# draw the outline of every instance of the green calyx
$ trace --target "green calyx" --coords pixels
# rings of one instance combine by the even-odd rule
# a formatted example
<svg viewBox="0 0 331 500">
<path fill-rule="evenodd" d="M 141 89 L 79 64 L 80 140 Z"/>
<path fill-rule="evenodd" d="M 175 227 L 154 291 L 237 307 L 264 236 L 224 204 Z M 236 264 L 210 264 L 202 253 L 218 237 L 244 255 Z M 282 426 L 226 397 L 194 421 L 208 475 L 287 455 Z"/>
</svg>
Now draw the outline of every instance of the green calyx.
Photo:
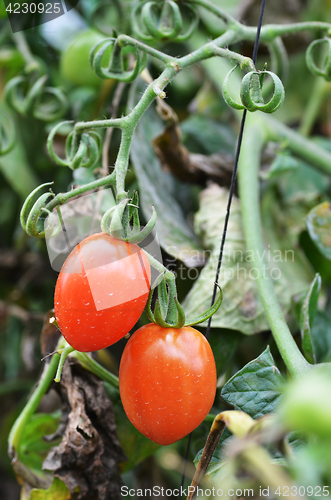
<svg viewBox="0 0 331 500">
<path fill-rule="evenodd" d="M 137 244 L 142 242 L 151 232 L 156 224 L 157 215 L 154 206 L 152 216 L 145 226 L 141 230 L 139 214 L 139 200 L 138 193 L 134 192 L 131 200 L 127 198 L 116 205 L 110 208 L 104 215 L 101 221 L 101 227 L 102 231 L 117 239 L 123 240 L 129 243 Z"/>
<path fill-rule="evenodd" d="M 158 297 L 155 302 L 154 312 L 152 311 L 151 304 L 154 290 L 151 291 L 149 297 L 146 307 L 146 312 L 149 319 L 153 322 L 164 328 L 181 328 L 184 326 L 191 326 L 205 322 L 208 319 L 218 310 L 221 305 L 223 298 L 222 290 L 218 285 L 220 292 L 219 296 L 213 305 L 201 315 L 192 318 L 186 319 L 184 310 L 178 301 L 174 275 L 167 270 L 157 287 L 157 291 Z"/>
</svg>

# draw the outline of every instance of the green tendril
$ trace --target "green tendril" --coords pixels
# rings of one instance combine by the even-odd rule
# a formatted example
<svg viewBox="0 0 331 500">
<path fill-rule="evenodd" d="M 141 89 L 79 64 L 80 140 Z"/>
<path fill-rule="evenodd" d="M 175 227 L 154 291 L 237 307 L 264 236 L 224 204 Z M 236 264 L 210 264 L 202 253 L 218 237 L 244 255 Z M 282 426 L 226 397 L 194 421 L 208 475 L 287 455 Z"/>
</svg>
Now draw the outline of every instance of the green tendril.
<svg viewBox="0 0 331 500">
<path fill-rule="evenodd" d="M 67 100 L 61 89 L 50 87 L 45 87 L 46 80 L 48 79 L 48 75 L 43 75 L 32 83 L 32 78 L 21 76 L 15 77 L 8 82 L 5 88 L 5 98 L 7 102 L 14 110 L 20 114 L 33 117 L 43 121 L 54 121 L 61 117 L 65 112 L 67 108 Z"/>
<path fill-rule="evenodd" d="M 109 38 L 97 43 L 92 49 L 90 53 L 90 63 L 97 76 L 103 79 L 116 79 L 116 80 L 128 83 L 134 81 L 144 68 L 147 62 L 147 54 L 143 53 L 141 57 L 138 50 L 135 47 L 136 63 L 134 69 L 131 71 L 124 71 L 124 63 L 122 53 L 122 48 L 115 38 Z M 109 63 L 108 68 L 101 66 L 108 47 L 112 47 L 112 52 Z"/>
<path fill-rule="evenodd" d="M 312 42 L 309 46 L 306 52 L 306 62 L 307 66 L 312 73 L 316 75 L 321 76 L 327 81 L 331 81 L 331 38 L 325 38 L 323 39 L 319 39 Z M 322 69 L 318 67 L 314 61 L 314 53 L 316 48 L 322 45 L 327 46 L 326 57 L 325 56 L 324 66 Z"/>
<path fill-rule="evenodd" d="M 51 186 L 54 182 L 49 182 L 41 185 L 34 189 L 26 199 L 22 207 L 20 214 L 20 220 L 22 228 L 31 236 L 36 236 L 41 237 L 43 233 L 38 232 L 37 227 L 37 222 L 40 215 L 44 208 L 46 208 L 46 200 L 51 196 L 55 197 L 53 193 L 44 193 L 34 204 L 33 200 L 36 194 L 42 189 L 47 186 Z"/>
</svg>

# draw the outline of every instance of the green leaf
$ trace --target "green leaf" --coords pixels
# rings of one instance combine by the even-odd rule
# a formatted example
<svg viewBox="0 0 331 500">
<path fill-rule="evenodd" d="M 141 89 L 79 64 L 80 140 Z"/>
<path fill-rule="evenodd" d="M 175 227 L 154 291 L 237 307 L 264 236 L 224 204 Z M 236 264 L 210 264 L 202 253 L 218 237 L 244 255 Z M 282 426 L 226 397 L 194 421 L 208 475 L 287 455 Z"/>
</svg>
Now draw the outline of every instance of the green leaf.
<svg viewBox="0 0 331 500">
<path fill-rule="evenodd" d="M 239 201 L 235 196 L 232 202 L 231 213 L 224 250 L 219 282 L 223 292 L 223 302 L 220 308 L 214 315 L 212 321 L 212 328 L 218 327 L 236 330 L 248 335 L 268 330 L 269 326 L 256 284 L 256 271 L 252 266 L 252 255 L 246 249 L 242 228 L 240 205 Z M 187 317 L 200 314 L 210 307 L 225 217 L 228 198 L 228 190 L 212 183 L 208 188 L 200 193 L 200 209 L 195 215 L 195 228 L 196 232 L 209 252 L 210 256 L 208 261 L 182 304 Z M 292 295 L 306 289 L 310 284 L 312 277 L 297 251 L 287 249 L 292 248 L 292 240 L 289 244 L 284 237 L 282 241 L 275 237 L 274 223 L 267 222 L 267 228 L 271 233 L 265 240 L 273 243 L 265 249 L 265 255 L 274 278 L 275 289 L 284 313 L 290 313 Z"/>
<path fill-rule="evenodd" d="M 316 360 L 318 363 L 327 361 L 331 361 L 331 319 L 326 312 L 322 311 L 317 311 L 311 331 L 312 342 L 314 351 L 316 356 Z"/>
<path fill-rule="evenodd" d="M 42 469 L 42 465 L 51 447 L 55 446 L 59 442 L 48 442 L 43 439 L 44 436 L 55 432 L 58 428 L 60 416 L 59 413 L 47 414 L 43 414 L 39 413 L 32 416 L 25 428 L 17 451 L 19 460 L 37 474 L 43 474 Z"/>
<path fill-rule="evenodd" d="M 316 363 L 316 357 L 314 351 L 312 339 L 311 332 L 312 327 L 317 310 L 319 293 L 321 286 L 321 279 L 319 274 L 316 274 L 308 292 L 305 297 L 302 304 L 300 314 L 300 327 L 302 342 L 302 346 L 304 354 L 307 360 L 311 363 Z"/>
<path fill-rule="evenodd" d="M 217 370 L 217 376 L 220 377 L 224 373 L 232 359 L 233 356 L 240 342 L 244 337 L 241 332 L 233 330 L 225 329 L 213 328 L 210 335 L 209 340 L 211 346 L 214 354 Z"/>
<path fill-rule="evenodd" d="M 193 115 L 181 123 L 180 127 L 184 135 L 185 143 L 189 145 L 190 152 L 213 154 L 222 151 L 232 155 L 235 148 L 235 137 L 230 128 L 226 125 L 210 119 L 202 115 Z"/>
<path fill-rule="evenodd" d="M 295 203 L 301 202 L 304 206 L 310 203 L 316 203 L 320 196 L 321 192 L 326 192 L 330 186 L 330 178 L 326 175 L 318 171 L 302 160 L 292 156 L 286 160 L 289 162 L 297 163 L 297 168 L 293 168 L 291 171 L 283 172 L 281 176 L 278 180 L 279 184 L 279 189 L 285 201 Z"/>
<path fill-rule="evenodd" d="M 329 202 L 325 202 L 317 206 L 312 209 L 307 216 L 306 221 L 307 228 L 310 235 L 315 244 L 322 254 L 331 261 L 331 205 Z"/>
<path fill-rule="evenodd" d="M 280 153 L 282 154 L 277 154 L 270 167 L 266 172 L 262 172 L 263 174 L 263 178 L 269 180 L 274 178 L 278 178 L 280 176 L 284 174 L 284 172 L 292 171 L 300 166 L 300 162 L 295 158 L 291 155 L 287 153 Z"/>
<path fill-rule="evenodd" d="M 279 388 L 283 383 L 283 379 L 279 371 L 275 365 L 268 346 L 267 349 L 257 358 L 248 363 L 229 380 L 222 389 L 221 395 L 226 402 L 234 406 L 236 410 L 241 410 L 247 413 L 254 419 L 261 417 L 261 416 L 275 411 L 278 405 L 281 394 Z"/>
<path fill-rule="evenodd" d="M 149 220 L 152 214 L 152 206 L 154 206 L 157 213 L 156 231 L 161 247 L 171 255 L 191 266 L 203 259 L 203 253 L 200 242 L 186 220 L 181 207 L 176 198 L 182 186 L 169 174 L 162 171 L 160 163 L 155 154 L 151 143 L 154 138 L 162 132 L 163 124 L 154 110 L 150 108 L 139 122 L 132 140 L 131 153 L 131 159 L 139 182 L 141 206 L 146 219 Z M 131 103 L 135 97 L 132 91 Z"/>
<path fill-rule="evenodd" d="M 58 478 L 56 477 L 53 481 L 51 485 L 47 490 L 36 488 L 32 489 L 28 500 L 70 500 L 71 496 L 70 492 L 66 485 Z"/>
<path fill-rule="evenodd" d="M 215 485 L 220 484 L 224 485 L 224 484 L 232 486 L 236 483 L 235 472 L 235 468 L 232 460 L 221 460 L 213 457 L 209 465 L 207 470 L 206 475 Z M 194 460 L 196 467 L 198 463 L 198 455 Z"/>
<path fill-rule="evenodd" d="M 58 478 L 54 478 L 54 479 L 51 485 L 47 490 L 36 488 L 32 489 L 28 500 L 70 500 L 71 496 L 70 491 L 64 483 Z"/>
<path fill-rule="evenodd" d="M 311 265 L 313 266 L 314 271 L 319 273 L 321 275 L 322 283 L 326 286 L 331 285 L 331 269 L 330 262 L 318 249 L 315 244 L 312 240 L 306 228 L 300 235 L 299 240 L 300 248 L 302 248 Z"/>
</svg>

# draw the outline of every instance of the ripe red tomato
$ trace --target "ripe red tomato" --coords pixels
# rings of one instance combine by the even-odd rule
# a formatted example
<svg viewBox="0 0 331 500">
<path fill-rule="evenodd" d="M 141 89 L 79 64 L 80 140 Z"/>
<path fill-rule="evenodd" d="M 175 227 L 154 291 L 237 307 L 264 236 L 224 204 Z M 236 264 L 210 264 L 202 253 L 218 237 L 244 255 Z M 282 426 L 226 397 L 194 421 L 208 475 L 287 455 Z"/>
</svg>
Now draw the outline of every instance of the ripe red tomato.
<svg viewBox="0 0 331 500">
<path fill-rule="evenodd" d="M 55 315 L 63 336 L 74 349 L 85 352 L 98 350 L 106 347 L 116 342 L 129 332 L 139 318 L 146 304 L 149 294 L 151 274 L 150 266 L 146 255 L 137 245 L 131 244 L 115 239 L 104 233 L 98 233 L 88 237 L 75 247 L 66 260 L 61 270 L 56 284 L 54 301 Z"/>
<path fill-rule="evenodd" d="M 153 323 L 144 326 L 137 330 L 128 341 L 122 355 L 119 373 L 120 394 L 124 409 L 129 419 L 140 432 L 152 440 L 163 445 L 171 444 L 184 437 L 196 428 L 204 419 L 212 407 L 215 398 L 217 377 L 214 357 L 209 343 L 201 333 L 190 327 L 184 327 L 180 329 L 163 328 Z"/>
</svg>

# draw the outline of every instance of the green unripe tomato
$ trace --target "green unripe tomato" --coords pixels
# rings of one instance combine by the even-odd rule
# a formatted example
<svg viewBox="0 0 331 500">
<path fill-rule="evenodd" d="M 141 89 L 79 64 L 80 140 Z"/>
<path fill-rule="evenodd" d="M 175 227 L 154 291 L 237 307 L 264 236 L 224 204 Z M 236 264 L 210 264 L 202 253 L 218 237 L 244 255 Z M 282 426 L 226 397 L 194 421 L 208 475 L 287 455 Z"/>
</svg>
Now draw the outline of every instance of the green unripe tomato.
<svg viewBox="0 0 331 500">
<path fill-rule="evenodd" d="M 288 429 L 301 431 L 318 436 L 331 441 L 331 366 L 321 365 L 316 367 L 302 378 L 290 383 L 285 390 L 279 413 L 282 422 Z"/>
<path fill-rule="evenodd" d="M 102 84 L 102 80 L 95 74 L 90 65 L 89 60 L 89 55 L 90 51 L 95 44 L 106 37 L 93 29 L 88 29 L 78 33 L 72 42 L 62 54 L 60 61 L 60 70 L 63 77 L 72 83 L 79 86 L 99 86 Z"/>
<path fill-rule="evenodd" d="M 24 67 L 25 62 L 23 57 L 19 51 L 13 48 L 4 46 L 0 50 L 0 66 L 3 73 L 5 73 L 5 81 L 8 81 L 19 73 Z"/>
</svg>

